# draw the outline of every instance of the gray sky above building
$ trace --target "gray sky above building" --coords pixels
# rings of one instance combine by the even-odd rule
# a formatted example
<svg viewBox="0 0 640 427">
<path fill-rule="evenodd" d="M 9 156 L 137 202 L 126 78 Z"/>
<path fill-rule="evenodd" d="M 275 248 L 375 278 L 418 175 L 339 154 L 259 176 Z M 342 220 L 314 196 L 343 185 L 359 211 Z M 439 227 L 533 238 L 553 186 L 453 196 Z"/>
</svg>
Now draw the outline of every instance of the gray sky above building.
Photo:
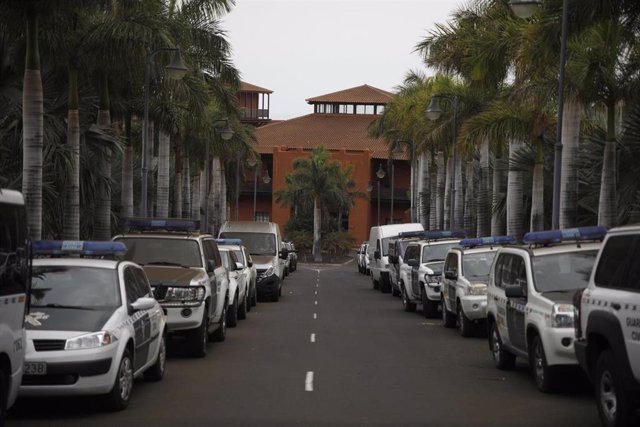
<svg viewBox="0 0 640 427">
<path fill-rule="evenodd" d="M 436 23 L 445 23 L 453 12 L 463 4 L 460 0 L 340 0 L 236 0 L 236 6 L 230 14 L 224 17 L 222 25 L 233 48 L 233 61 L 240 71 L 244 81 L 272 90 L 270 112 L 272 119 L 286 119 L 311 113 L 313 108 L 304 101 L 308 98 L 366 84 L 390 91 L 400 84 L 409 70 L 420 70 L 432 74 L 423 64 L 418 54 L 413 52 L 415 45 L 433 29 Z"/>
</svg>

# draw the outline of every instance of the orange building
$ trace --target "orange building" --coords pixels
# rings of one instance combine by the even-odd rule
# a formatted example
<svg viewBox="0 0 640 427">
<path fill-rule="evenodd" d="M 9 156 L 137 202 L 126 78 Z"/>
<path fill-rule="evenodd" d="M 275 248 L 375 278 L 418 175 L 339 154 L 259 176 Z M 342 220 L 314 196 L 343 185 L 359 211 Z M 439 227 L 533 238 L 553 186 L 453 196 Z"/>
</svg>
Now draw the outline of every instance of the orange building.
<svg viewBox="0 0 640 427">
<path fill-rule="evenodd" d="M 368 200 L 357 199 L 355 205 L 343 220 L 344 227 L 358 241 L 368 240 L 369 230 L 372 225 L 394 222 L 408 222 L 410 218 L 410 169 L 407 153 L 395 154 L 392 162 L 389 157 L 386 141 L 373 139 L 368 136 L 368 127 L 384 110 L 385 105 L 392 99 L 394 94 L 366 85 L 307 99 L 314 111 L 310 114 L 283 121 L 273 121 L 269 120 L 268 97 L 273 91 L 243 83 L 238 98 L 241 107 L 248 111 L 258 110 L 249 114 L 243 121 L 256 125 L 257 151 L 261 158 L 261 169 L 247 174 L 241 184 L 238 220 L 269 220 L 278 223 L 282 229 L 291 216 L 290 209 L 276 203 L 272 193 L 285 187 L 285 176 L 292 171 L 293 161 L 298 158 L 308 156 L 312 149 L 321 145 L 325 146 L 333 159 L 344 165 L 349 164 L 353 165 L 352 179 L 356 182 L 356 189 L 369 195 Z M 376 172 L 381 168 L 385 173 L 384 179 L 377 179 Z M 263 98 L 260 105 L 260 96 L 267 96 L 266 109 Z M 393 198 L 393 215 L 391 214 L 392 194 Z"/>
</svg>

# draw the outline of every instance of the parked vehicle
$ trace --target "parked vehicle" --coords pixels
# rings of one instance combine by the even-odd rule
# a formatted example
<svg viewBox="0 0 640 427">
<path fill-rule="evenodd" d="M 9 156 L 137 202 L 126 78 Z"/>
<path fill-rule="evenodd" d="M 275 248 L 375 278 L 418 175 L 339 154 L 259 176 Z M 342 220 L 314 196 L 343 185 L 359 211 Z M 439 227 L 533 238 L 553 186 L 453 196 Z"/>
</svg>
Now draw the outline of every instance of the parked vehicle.
<svg viewBox="0 0 640 427">
<path fill-rule="evenodd" d="M 219 246 L 221 256 L 223 265 L 229 273 L 229 299 L 227 311 L 227 325 L 230 327 L 236 327 L 239 319 L 246 319 L 248 308 L 248 285 L 249 273 L 245 266 L 239 262 L 233 250 L 224 246 Z"/>
<path fill-rule="evenodd" d="M 166 356 L 166 340 L 165 317 L 159 303 L 153 298 L 150 285 L 142 268 L 133 262 L 108 259 L 94 259 L 90 257 L 111 257 L 125 254 L 126 246 L 120 242 L 37 241 L 33 243 L 36 258 L 33 262 L 33 281 L 30 310 L 25 319 L 27 330 L 27 348 L 24 374 L 19 394 L 28 396 L 101 395 L 110 410 L 122 410 L 128 406 L 134 384 L 134 378 L 143 374 L 148 380 L 159 381 L 164 377 Z"/>
<path fill-rule="evenodd" d="M 502 245 L 515 244 L 516 240 L 510 236 L 497 236 L 491 237 L 463 239 L 458 247 L 454 247 L 450 249 L 445 261 L 442 283 L 442 299 L 441 303 L 443 324 L 446 328 L 456 326 L 463 337 L 470 337 L 475 333 L 479 326 L 485 326 L 487 299 L 486 295 L 490 269 L 497 251 Z"/>
<path fill-rule="evenodd" d="M 257 271 L 250 254 L 240 239 L 217 239 L 216 241 L 220 247 L 225 246 L 231 249 L 235 255 L 239 263 L 243 265 L 242 274 L 247 278 L 248 294 L 248 300 L 247 311 L 251 311 L 251 307 L 256 306 L 257 302 L 257 291 L 256 287 L 257 275 Z"/>
<path fill-rule="evenodd" d="M 267 222 L 235 221 L 237 222 L 227 222 L 223 225 L 219 234 L 219 238 L 227 238 L 240 239 L 247 248 L 256 266 L 258 278 L 256 284 L 259 297 L 268 296 L 274 301 L 278 301 L 282 291 L 282 283 L 284 279 L 284 271 L 285 261 L 288 257 L 288 251 L 280 249 L 282 241 L 279 226 L 275 223 Z"/>
<path fill-rule="evenodd" d="M 400 276 L 401 267 L 404 263 L 403 257 L 406 249 L 409 243 L 417 241 L 421 238 L 424 232 L 418 231 L 416 232 L 401 232 L 397 238 L 393 238 L 389 240 L 389 264 L 391 287 L 392 296 L 396 296 L 401 295 Z"/>
<path fill-rule="evenodd" d="M 612 229 L 608 232 L 597 258 L 587 288 L 576 295 L 575 350 L 578 362 L 593 383 L 599 415 L 603 425 L 608 427 L 635 426 L 640 425 L 638 414 L 640 407 L 640 261 L 640 225 Z"/>
<path fill-rule="evenodd" d="M 289 256 L 289 272 L 292 272 L 297 270 L 297 252 L 295 248 L 295 246 L 293 242 L 285 242 L 285 247 L 288 252 Z"/>
<path fill-rule="evenodd" d="M 425 231 L 421 223 L 408 223 L 406 224 L 394 224 L 371 227 L 370 232 L 368 252 L 370 261 L 370 269 L 373 287 L 375 289 L 379 289 L 385 293 L 391 292 L 391 285 L 388 255 L 389 245 L 389 239 L 396 237 L 402 232 L 417 231 Z"/>
<path fill-rule="evenodd" d="M 574 348 L 574 306 L 572 302 L 575 293 L 587 286 L 597 253 L 606 232 L 603 227 L 585 227 L 585 228 L 527 233 L 522 240 L 528 246 L 508 246 L 499 249 L 492 267 L 487 292 L 487 320 L 489 344 L 496 368 L 505 370 L 513 368 L 517 355 L 528 361 L 538 389 L 543 392 L 554 391 L 558 371 L 564 367 L 577 364 Z"/>
<path fill-rule="evenodd" d="M 404 255 L 404 262 L 401 266 L 400 273 L 400 286 L 404 310 L 410 312 L 415 311 L 416 305 L 421 304 L 425 318 L 436 317 L 441 299 L 441 286 L 443 266 L 447 252 L 453 247 L 459 244 L 460 238 L 464 237 L 464 233 L 448 231 L 428 231 L 423 233 L 423 239 L 409 244 Z"/>
<path fill-rule="evenodd" d="M 18 390 L 23 376 L 23 367 L 25 351 L 27 344 L 25 336 L 24 321 L 25 314 L 28 310 L 28 302 L 31 279 L 30 273 L 31 251 L 30 242 L 28 238 L 24 200 L 22 194 L 16 191 L 5 189 L 0 189 L 0 303 L 2 307 L 0 311 L 0 361 L 4 361 L 0 366 L 0 425 L 4 425 L 7 410 L 12 406 L 18 394 Z"/>
<path fill-rule="evenodd" d="M 288 255 L 287 256 L 284 260 L 284 277 L 288 276 L 291 270 L 291 257 L 292 256 Z M 283 240 L 280 245 L 280 251 L 281 253 L 285 251 L 288 253 L 288 245 Z"/>
<path fill-rule="evenodd" d="M 125 225 L 130 230 L 125 234 L 116 236 L 113 240 L 125 243 L 127 247 L 125 259 L 135 262 L 143 267 L 151 283 L 154 295 L 166 312 L 167 316 L 168 334 L 186 336 L 189 353 L 195 357 L 204 357 L 207 352 L 207 340 L 224 341 L 226 337 L 226 314 L 230 299 L 228 271 L 223 265 L 217 245 L 212 235 L 198 233 L 199 225 L 196 221 L 171 219 L 162 220 L 154 219 L 132 219 L 126 221 Z"/>
</svg>

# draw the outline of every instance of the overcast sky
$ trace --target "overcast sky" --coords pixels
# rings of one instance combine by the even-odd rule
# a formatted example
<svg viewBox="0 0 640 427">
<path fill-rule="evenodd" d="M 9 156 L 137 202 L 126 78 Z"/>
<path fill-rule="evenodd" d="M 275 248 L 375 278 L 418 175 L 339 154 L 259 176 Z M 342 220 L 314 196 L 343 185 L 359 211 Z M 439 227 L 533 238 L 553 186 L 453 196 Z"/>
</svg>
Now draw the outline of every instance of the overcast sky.
<svg viewBox="0 0 640 427">
<path fill-rule="evenodd" d="M 408 70 L 426 70 L 417 53 L 413 53 L 416 44 L 433 29 L 435 23 L 445 23 L 453 11 L 463 4 L 460 0 L 270 0 L 236 0 L 236 6 L 230 14 L 223 18 L 223 25 L 233 49 L 233 61 L 241 73 L 243 81 L 273 90 L 271 97 L 270 115 L 272 119 L 286 119 L 311 113 L 313 109 L 304 100 L 308 98 L 365 84 L 389 91 L 401 83 Z"/>
</svg>

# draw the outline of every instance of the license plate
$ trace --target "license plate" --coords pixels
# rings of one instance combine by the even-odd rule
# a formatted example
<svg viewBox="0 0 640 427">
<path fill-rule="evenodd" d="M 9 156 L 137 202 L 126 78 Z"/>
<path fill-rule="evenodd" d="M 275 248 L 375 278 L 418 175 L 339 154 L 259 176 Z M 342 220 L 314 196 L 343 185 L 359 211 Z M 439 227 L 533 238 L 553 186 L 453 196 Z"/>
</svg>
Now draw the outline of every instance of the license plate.
<svg viewBox="0 0 640 427">
<path fill-rule="evenodd" d="M 46 375 L 47 371 L 47 364 L 44 362 L 26 362 L 24 365 L 24 375 Z"/>
</svg>

